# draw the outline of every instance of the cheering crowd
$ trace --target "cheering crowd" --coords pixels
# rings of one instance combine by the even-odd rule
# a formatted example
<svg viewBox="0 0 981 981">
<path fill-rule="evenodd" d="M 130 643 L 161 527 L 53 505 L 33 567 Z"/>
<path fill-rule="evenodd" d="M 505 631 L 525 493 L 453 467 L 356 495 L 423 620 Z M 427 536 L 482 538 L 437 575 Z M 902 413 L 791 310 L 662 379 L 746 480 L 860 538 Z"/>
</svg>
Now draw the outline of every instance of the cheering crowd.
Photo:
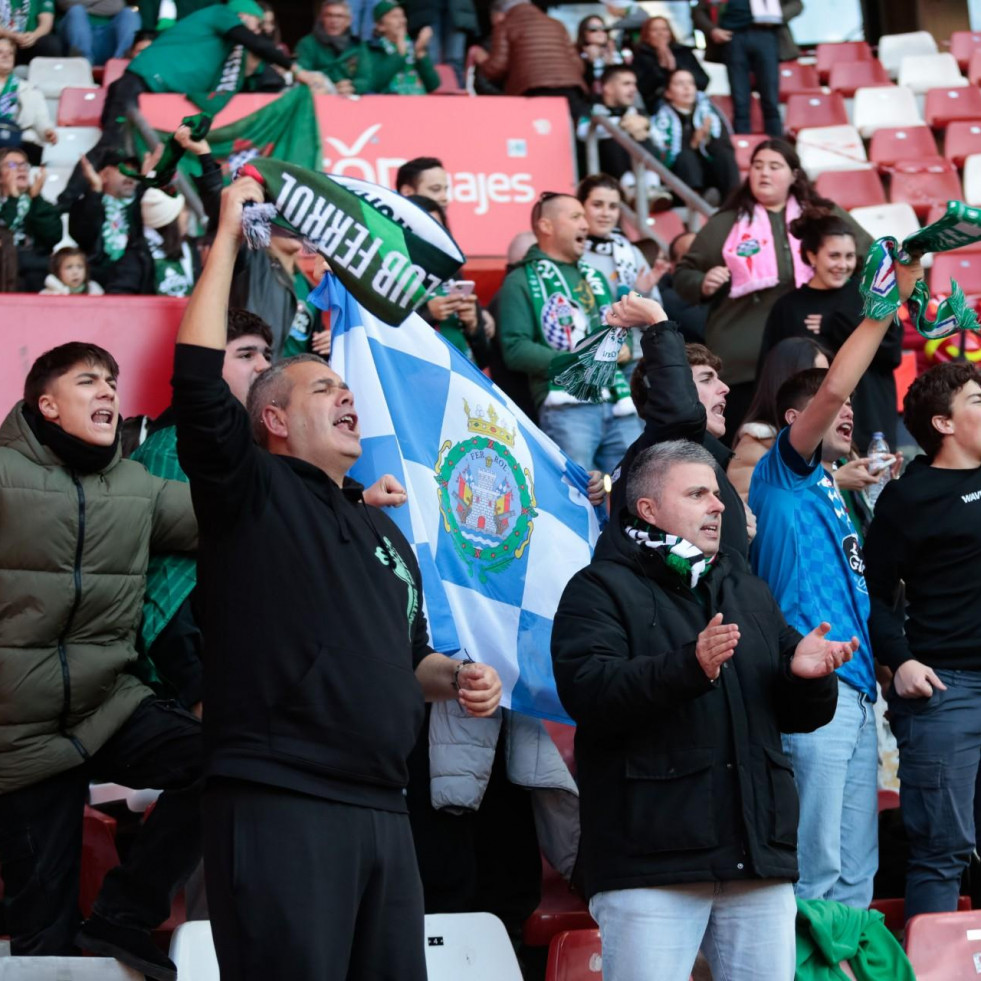
<svg viewBox="0 0 981 981">
<path fill-rule="evenodd" d="M 902 818 L 909 846 L 904 915 L 954 910 L 976 844 L 974 806 L 981 747 L 973 560 L 980 546 L 969 511 L 981 498 L 981 380 L 967 361 L 937 365 L 912 382 L 899 426 L 894 376 L 903 344 L 898 315 L 923 274 L 917 257 L 894 264 L 895 304 L 871 316 L 861 272 L 874 242 L 851 216 L 817 192 L 781 131 L 773 67 L 786 57 L 793 3 L 698 3 L 694 19 L 728 59 L 736 127 L 705 98 L 706 73 L 663 16 L 646 19 L 629 46 L 614 44 L 602 17 L 585 17 L 573 45 L 561 25 L 524 0 L 494 0 L 483 48 L 471 4 L 327 1 L 292 55 L 279 40 L 273 11 L 253 1 L 139 12 L 102 0 L 66 6 L 15 0 L 0 9 L 0 117 L 14 144 L 0 152 L 0 277 L 3 287 L 54 294 L 151 293 L 189 298 L 176 343 L 172 405 L 158 418 L 121 418 L 113 353 L 91 343 L 66 343 L 37 358 L 0 430 L 0 857 L 5 926 L 13 955 L 105 954 L 163 981 L 177 970 L 150 937 L 203 857 L 206 904 L 223 978 L 424 979 L 423 912 L 492 910 L 516 943 L 540 896 L 542 850 L 571 882 L 600 926 L 606 981 L 686 981 L 700 953 L 714 979 L 794 978 L 799 914 L 819 922 L 824 902 L 902 977 L 890 936 L 867 915 L 879 862 L 875 701 L 884 695 L 899 750 Z M 665 250 L 622 234 L 620 206 L 635 199 L 631 161 L 616 140 L 600 140 L 601 167 L 570 193 L 540 193 L 509 251 L 507 277 L 489 304 L 449 282 L 419 308 L 422 320 L 495 381 L 589 478 L 589 500 L 607 519 L 591 562 L 567 583 L 554 622 L 550 654 L 560 701 L 577 726 L 574 780 L 539 723 L 501 708 L 502 679 L 474 653 L 432 650 L 417 556 L 387 512 L 404 504 L 407 491 L 388 473 L 364 487 L 347 475 L 362 454 L 357 397 L 330 366 L 331 324 L 313 298 L 300 239 L 275 235 L 259 250 L 245 247 L 241 215 L 264 191 L 250 175 L 228 184 L 208 142 L 184 124 L 173 139 L 197 160 L 206 233 L 191 237 L 187 202 L 149 182 L 161 152 L 136 159 L 122 124 L 141 93 L 273 91 L 299 83 L 319 92 L 421 94 L 438 88 L 437 62 L 485 92 L 564 96 L 584 138 L 592 114 L 608 117 L 720 209 Z M 57 203 L 45 200 L 38 150 L 55 132 L 14 65 L 69 49 L 98 62 L 130 52 L 141 47 L 108 93 L 100 143 L 81 160 Z M 83 923 L 78 914 L 82 807 L 93 780 L 164 791 Z M 609 324 L 625 330 L 614 377 L 597 402 L 580 399 L 554 378 L 556 358 Z M 455 218 L 444 161 L 422 156 L 400 166 L 393 188 L 448 229 Z M 750 73 L 759 89 L 768 133 L 740 178 L 729 134 L 747 130 Z M 439 759 L 429 741 L 437 702 L 457 707 Z M 894 450 L 906 432 L 922 452 L 912 460 L 863 452 L 878 437 Z M 652 179 L 654 209 L 678 203 Z M 478 741 L 467 720 L 497 721 Z M 451 791 L 436 805 L 437 763 Z"/>
</svg>

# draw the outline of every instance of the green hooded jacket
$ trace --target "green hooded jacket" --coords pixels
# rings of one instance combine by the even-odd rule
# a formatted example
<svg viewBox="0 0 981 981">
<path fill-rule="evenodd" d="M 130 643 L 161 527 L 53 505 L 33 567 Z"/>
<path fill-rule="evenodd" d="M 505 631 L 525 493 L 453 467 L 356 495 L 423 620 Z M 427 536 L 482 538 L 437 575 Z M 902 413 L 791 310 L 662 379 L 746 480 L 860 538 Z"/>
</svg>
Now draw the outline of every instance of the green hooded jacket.
<svg viewBox="0 0 981 981">
<path fill-rule="evenodd" d="M 312 33 L 303 37 L 298 43 L 295 50 L 296 61 L 303 69 L 322 72 L 334 83 L 344 80 L 354 80 L 357 70 L 362 49 L 360 44 L 353 42 L 339 52 L 332 46 L 322 42 Z"/>
<path fill-rule="evenodd" d="M 150 548 L 186 551 L 196 548 L 197 530 L 187 485 L 155 478 L 141 465 L 116 454 L 106 469 L 90 474 L 74 474 L 33 433 L 17 403 L 0 426 L 0 793 L 16 790 L 78 765 L 100 749 L 152 692 L 127 670 L 137 660 L 136 635 L 141 615 Z"/>
</svg>

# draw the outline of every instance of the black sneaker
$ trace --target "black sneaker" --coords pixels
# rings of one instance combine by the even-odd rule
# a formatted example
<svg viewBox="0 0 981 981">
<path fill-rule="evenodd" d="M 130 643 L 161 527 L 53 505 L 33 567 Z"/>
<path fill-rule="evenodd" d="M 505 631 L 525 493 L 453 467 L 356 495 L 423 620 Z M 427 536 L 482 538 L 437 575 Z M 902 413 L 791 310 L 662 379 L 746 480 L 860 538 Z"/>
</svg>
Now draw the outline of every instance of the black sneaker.
<svg viewBox="0 0 981 981">
<path fill-rule="evenodd" d="M 177 981 L 177 966 L 154 944 L 148 932 L 139 928 L 118 926 L 97 915 L 93 915 L 84 923 L 75 939 L 77 945 L 92 954 L 114 958 L 155 981 Z"/>
</svg>

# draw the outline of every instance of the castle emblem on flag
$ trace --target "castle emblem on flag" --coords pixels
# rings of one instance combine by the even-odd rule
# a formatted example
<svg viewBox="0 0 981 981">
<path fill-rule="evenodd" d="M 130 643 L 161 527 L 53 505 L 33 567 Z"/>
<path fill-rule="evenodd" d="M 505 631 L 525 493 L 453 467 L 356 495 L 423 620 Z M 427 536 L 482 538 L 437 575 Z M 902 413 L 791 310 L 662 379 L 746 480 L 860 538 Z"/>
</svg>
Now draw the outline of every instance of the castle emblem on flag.
<svg viewBox="0 0 981 981">
<path fill-rule="evenodd" d="M 441 446 L 435 468 L 439 504 L 445 531 L 450 535 L 456 548 L 470 563 L 470 572 L 485 582 L 487 573 L 503 571 L 516 559 L 521 559 L 532 534 L 536 503 L 529 470 L 522 467 L 513 454 L 516 431 L 503 425 L 493 405 L 486 412 L 478 405 L 472 413 L 469 404 L 463 400 L 469 436 L 457 444 L 447 439 Z"/>
</svg>

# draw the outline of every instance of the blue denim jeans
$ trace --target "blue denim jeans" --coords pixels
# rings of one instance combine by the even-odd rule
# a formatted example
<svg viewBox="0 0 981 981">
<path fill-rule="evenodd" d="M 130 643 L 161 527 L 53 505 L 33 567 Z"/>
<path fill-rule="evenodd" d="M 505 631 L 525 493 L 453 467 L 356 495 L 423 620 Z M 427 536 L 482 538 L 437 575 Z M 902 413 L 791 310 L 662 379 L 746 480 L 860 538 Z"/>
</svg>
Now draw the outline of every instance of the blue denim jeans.
<svg viewBox="0 0 981 981">
<path fill-rule="evenodd" d="M 769 136 L 783 136 L 783 126 L 779 111 L 779 45 L 776 29 L 761 27 L 751 27 L 733 32 L 732 38 L 723 49 L 725 56 L 733 105 L 733 124 L 735 133 L 749 133 L 751 96 L 750 74 L 755 75 L 756 83 L 760 93 L 765 131 Z"/>
<path fill-rule="evenodd" d="M 832 722 L 814 732 L 783 735 L 784 750 L 792 760 L 800 803 L 798 850 L 800 877 L 795 889 L 799 898 L 830 900 L 865 909 L 872 899 L 873 879 L 878 866 L 877 739 L 873 705 L 865 695 L 839 679 L 838 705 Z"/>
<path fill-rule="evenodd" d="M 935 671 L 948 690 L 935 689 L 931 698 L 903 699 L 891 690 L 888 698 L 891 726 L 898 743 L 901 810 L 909 845 L 905 912 L 907 919 L 921 913 L 955 911 L 962 875 L 976 846 L 975 805 L 976 785 L 981 757 L 981 672 L 939 670 Z"/>
<path fill-rule="evenodd" d="M 464 70 L 464 61 L 466 49 L 466 32 L 455 29 L 449 2 L 436 14 L 431 23 L 433 34 L 429 48 L 429 52 L 433 63 L 444 63 L 452 66 L 458 82 L 462 87 L 465 81 Z"/>
<path fill-rule="evenodd" d="M 66 12 L 58 29 L 69 51 L 73 48 L 94 65 L 104 65 L 108 59 L 124 57 L 132 46 L 141 22 L 139 12 L 129 7 L 124 7 L 108 24 L 93 26 L 83 4 L 76 4 Z"/>
<path fill-rule="evenodd" d="M 588 471 L 597 469 L 610 474 L 623 457 L 627 449 L 641 433 L 641 424 L 638 415 L 614 416 L 612 403 L 581 403 L 555 406 L 543 406 L 539 411 L 539 427 L 554 440 L 568 457 Z"/>
<path fill-rule="evenodd" d="M 792 981 L 795 974 L 795 925 L 796 907 L 791 884 L 772 880 L 756 880 L 691 884 L 601 892 L 593 896 L 588 908 L 600 927 L 602 946 L 602 976 L 605 981 L 688 981 L 699 947 L 711 965 L 713 977 L 719 981 Z"/>
</svg>

